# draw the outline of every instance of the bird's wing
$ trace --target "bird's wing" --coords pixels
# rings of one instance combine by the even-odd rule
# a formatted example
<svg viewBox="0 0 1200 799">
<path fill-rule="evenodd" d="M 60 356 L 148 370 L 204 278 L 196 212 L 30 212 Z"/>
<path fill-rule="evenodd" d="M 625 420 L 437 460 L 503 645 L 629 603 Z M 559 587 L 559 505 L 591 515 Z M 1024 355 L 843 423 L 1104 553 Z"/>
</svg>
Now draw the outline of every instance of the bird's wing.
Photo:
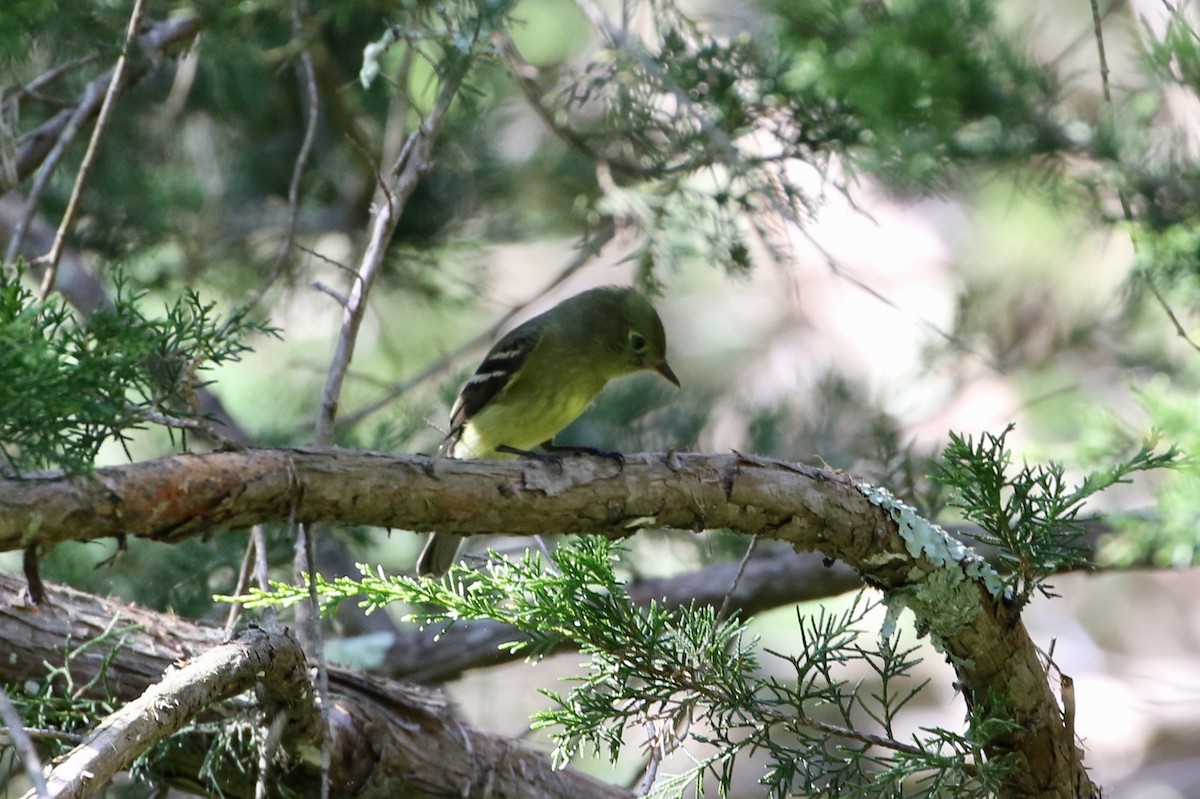
<svg viewBox="0 0 1200 799">
<path fill-rule="evenodd" d="M 494 345 L 470 379 L 465 384 L 451 410 L 450 429 L 440 448 L 444 452 L 450 451 L 461 435 L 464 425 L 492 400 L 502 392 L 533 350 L 539 336 L 539 331 L 523 324 L 503 337 Z"/>
</svg>

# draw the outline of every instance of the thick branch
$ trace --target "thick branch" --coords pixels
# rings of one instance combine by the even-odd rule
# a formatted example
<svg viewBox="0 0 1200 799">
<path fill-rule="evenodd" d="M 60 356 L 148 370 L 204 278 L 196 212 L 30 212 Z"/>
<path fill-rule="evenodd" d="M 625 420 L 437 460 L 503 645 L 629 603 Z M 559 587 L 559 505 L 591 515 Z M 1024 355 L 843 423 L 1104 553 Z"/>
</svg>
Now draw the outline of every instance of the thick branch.
<svg viewBox="0 0 1200 799">
<path fill-rule="evenodd" d="M 298 521 L 328 521 L 469 534 L 599 533 L 619 538 L 648 526 L 696 530 L 724 527 L 841 559 L 893 598 L 908 600 L 921 626 L 937 631 L 969 702 L 1020 724 L 1020 732 L 992 742 L 992 754 L 1015 750 L 1025 761 L 1018 788 L 1010 795 L 1065 796 L 1066 785 L 1080 795 L 1089 784 L 1072 737 L 1067 733 L 1044 669 L 1017 612 L 978 585 L 955 595 L 954 626 L 941 623 L 944 609 L 919 600 L 939 574 L 962 580 L 954 564 L 939 567 L 914 554 L 890 514 L 870 502 L 847 476 L 814 468 L 735 455 L 630 456 L 622 469 L 604 459 L 568 459 L 561 467 L 537 462 L 463 461 L 342 451 L 294 449 L 177 456 L 150 463 L 101 470 L 91 477 L 36 477 L 21 481 L 0 481 L 0 550 L 126 533 L 168 540 L 221 528 L 284 520 L 293 507 Z"/>
<path fill-rule="evenodd" d="M 808 549 L 818 548 L 827 525 L 853 536 L 871 533 L 884 515 L 859 494 L 848 479 L 808 467 L 766 467 L 729 455 L 677 455 L 669 466 L 661 456 L 629 455 L 623 470 L 605 459 L 571 458 L 560 467 L 536 462 L 469 461 L 333 449 L 296 448 L 177 455 L 153 461 L 106 468 L 85 476 L 37 475 L 0 481 L 0 551 L 128 534 L 169 542 L 222 529 L 286 521 L 293 510 L 297 522 L 331 521 L 424 531 L 439 530 L 461 534 L 603 533 L 626 537 L 642 527 L 670 527 L 698 530 L 721 527 L 787 540 Z"/>
<path fill-rule="evenodd" d="M 337 795 L 360 798 L 446 796 L 542 799 L 572 799 L 583 795 L 603 799 L 631 799 L 628 793 L 570 769 L 553 771 L 547 758 L 508 739 L 471 728 L 458 720 L 440 693 L 381 679 L 369 679 L 335 667 L 330 674 L 332 693 L 332 783 Z M 147 692 L 178 661 L 202 652 L 191 665 L 213 662 L 218 651 L 229 653 L 219 630 L 52 584 L 48 588 L 48 604 L 32 608 L 22 602 L 20 580 L 0 574 L 0 639 L 9 642 L 5 657 L 0 658 L 0 682 L 20 683 L 46 673 L 47 667 L 67 666 L 76 686 L 89 685 L 88 696 L 101 698 L 106 687 L 118 702 L 159 695 L 172 676 Z M 297 676 L 272 690 L 268 683 L 268 701 L 303 698 L 290 711 L 301 723 L 292 727 L 291 751 L 311 752 L 314 741 L 294 738 L 314 733 L 308 679 Z M 319 783 L 317 763 L 304 761 L 279 776 L 281 786 L 300 796 L 316 796 Z M 220 786 L 230 798 L 254 796 L 254 775 L 230 768 L 220 773 L 229 780 Z M 290 644 L 260 664 L 265 673 L 294 674 L 297 651 Z M 269 636 L 233 653 L 245 664 L 282 640 L 279 636 Z M 83 641 L 104 639 L 69 658 Z M 196 768 L 184 766 L 178 773 L 194 777 Z M 239 685 L 247 680 L 247 673 L 237 668 Z M 196 673 L 186 665 L 177 675 Z M 181 747 L 178 756 L 189 757 L 188 747 Z M 164 706 L 155 704 L 154 713 L 164 713 Z M 105 679 L 96 679 L 104 667 Z"/>
</svg>

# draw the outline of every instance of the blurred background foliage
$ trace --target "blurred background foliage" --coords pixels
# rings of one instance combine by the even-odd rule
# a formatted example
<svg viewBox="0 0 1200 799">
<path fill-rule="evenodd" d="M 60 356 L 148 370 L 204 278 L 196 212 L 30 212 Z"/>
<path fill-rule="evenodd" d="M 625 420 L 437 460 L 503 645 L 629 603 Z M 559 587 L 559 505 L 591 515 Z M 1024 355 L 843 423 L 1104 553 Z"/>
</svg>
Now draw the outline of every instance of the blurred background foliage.
<svg viewBox="0 0 1200 799">
<path fill-rule="evenodd" d="M 1090 4 L 968 0 L 763 0 L 757 3 L 520 0 L 489 53 L 471 71 L 388 251 L 342 399 L 339 444 L 431 453 L 455 394 L 489 342 L 462 347 L 514 306 L 519 320 L 590 284 L 635 281 L 658 295 L 682 392 L 644 375 L 615 383 L 559 440 L 627 451 L 731 448 L 845 469 L 886 485 L 935 516 L 943 503 L 923 475 L 950 431 L 1000 430 L 1016 421 L 1013 441 L 1031 458 L 1055 458 L 1080 471 L 1155 430 L 1187 454 L 1196 450 L 1200 352 L 1175 329 L 1196 339 L 1200 267 L 1200 43 L 1191 9 L 1147 0 L 1100 3 L 1108 76 L 1102 80 Z M 238 334 L 253 351 L 206 369 L 202 377 L 254 445 L 308 442 L 342 310 L 316 283 L 345 293 L 383 166 L 429 106 L 446 21 L 463 2 L 331 0 L 311 5 L 295 32 L 290 1 L 147 2 L 146 25 L 188 13 L 202 19 L 201 33 L 157 56 L 123 92 L 104 136 L 68 244 L 109 293 L 122 280 L 140 314 L 165 317 L 187 289 L 229 314 L 266 286 Z M 32 131 L 70 106 L 119 53 L 130 3 L 11 0 L 0 5 L 0 201 L 6 247 L 32 180 L 20 157 Z M 171 547 L 139 542 L 63 546 L 44 557 L 45 576 L 195 616 L 213 615 L 210 594 L 232 590 L 244 536 L 228 533 Z M 1127 717 L 1097 720 L 1093 740 L 1112 780 L 1131 774 L 1151 753 L 1200 730 L 1200 625 L 1169 626 L 1165 604 L 1197 605 L 1194 574 L 1121 574 L 1119 591 L 1146 605 L 1147 626 L 1178 638 L 1164 657 L 1189 691 L 1190 717 L 1165 721 L 1130 688 Z M 1103 565 L 1187 568 L 1197 561 L 1197 472 L 1192 464 L 1119 491 L 1099 512 L 1118 514 L 1098 553 Z M 1067 578 L 1063 606 L 1093 611 L 1047 633 L 1095 657 L 1074 664 L 1082 709 L 1088 685 L 1105 689 L 1140 667 L 1118 658 L 1121 620 L 1099 613 L 1101 581 Z M 296 251 L 278 280 L 267 280 L 288 222 L 288 185 L 304 133 L 308 101 L 296 58 L 306 46 L 314 56 L 320 111 L 312 155 L 300 182 Z M 741 542 L 717 535 L 706 539 L 650 537 L 632 551 L 630 569 L 658 572 L 737 555 Z M 411 534 L 338 530 L 330 563 L 365 560 L 408 569 L 419 543 Z M 208 444 L 149 424 L 100 449 L 101 465 Z M 65 155 L 33 215 L 57 225 L 82 158 L 84 135 Z M 365 48 L 393 24 L 405 32 L 369 88 L 357 82 Z M 580 247 L 613 224 L 617 233 L 597 257 L 542 296 Z M 1108 733 L 1136 715 L 1148 731 L 1135 744 Z M 275 531 L 282 574 L 291 556 L 282 531 Z M 0 342 L 0 356 L 14 358 L 12 338 Z"/>
</svg>

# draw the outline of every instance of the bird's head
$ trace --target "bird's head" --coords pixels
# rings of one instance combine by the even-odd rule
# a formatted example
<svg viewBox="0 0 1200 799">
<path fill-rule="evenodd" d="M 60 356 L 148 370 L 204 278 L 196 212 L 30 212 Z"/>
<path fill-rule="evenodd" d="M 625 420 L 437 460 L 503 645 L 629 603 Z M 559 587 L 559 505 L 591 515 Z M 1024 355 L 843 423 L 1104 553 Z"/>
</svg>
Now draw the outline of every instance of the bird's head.
<svg viewBox="0 0 1200 799">
<path fill-rule="evenodd" d="M 646 298 L 634 290 L 625 290 L 621 299 L 624 327 L 623 358 L 633 371 L 647 369 L 655 371 L 677 387 L 681 384 L 666 360 L 666 337 L 662 322 L 657 312 Z"/>
</svg>

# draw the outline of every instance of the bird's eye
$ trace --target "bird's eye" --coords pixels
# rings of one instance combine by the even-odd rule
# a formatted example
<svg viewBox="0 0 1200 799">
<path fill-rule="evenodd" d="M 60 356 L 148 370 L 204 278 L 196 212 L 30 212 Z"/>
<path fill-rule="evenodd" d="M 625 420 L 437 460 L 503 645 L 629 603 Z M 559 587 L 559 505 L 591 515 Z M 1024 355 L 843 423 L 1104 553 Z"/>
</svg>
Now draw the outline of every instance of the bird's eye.
<svg viewBox="0 0 1200 799">
<path fill-rule="evenodd" d="M 631 331 L 629 335 L 629 342 L 633 351 L 639 353 L 644 351 L 647 346 L 647 340 L 644 336 L 637 332 Z"/>
</svg>

